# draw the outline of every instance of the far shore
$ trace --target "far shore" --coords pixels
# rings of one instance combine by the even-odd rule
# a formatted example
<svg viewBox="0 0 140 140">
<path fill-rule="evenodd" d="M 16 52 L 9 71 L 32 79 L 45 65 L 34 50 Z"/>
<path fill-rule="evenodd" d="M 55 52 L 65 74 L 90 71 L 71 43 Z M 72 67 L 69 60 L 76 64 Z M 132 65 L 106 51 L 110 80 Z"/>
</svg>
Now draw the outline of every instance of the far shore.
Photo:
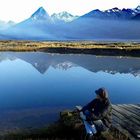
<svg viewBox="0 0 140 140">
<path fill-rule="evenodd" d="M 2 40 L 4 41 L 0 41 L 0 51 L 13 51 L 18 52 L 35 51 L 39 51 L 53 53 L 63 53 L 61 54 L 69 53 L 86 54 L 103 55 L 128 56 L 140 56 L 140 43 L 130 42 L 124 42 L 126 43 L 120 42 L 116 42 L 112 43 L 102 42 L 84 41 L 68 41 L 64 42 L 58 41 L 18 41 L 6 40 Z"/>
</svg>

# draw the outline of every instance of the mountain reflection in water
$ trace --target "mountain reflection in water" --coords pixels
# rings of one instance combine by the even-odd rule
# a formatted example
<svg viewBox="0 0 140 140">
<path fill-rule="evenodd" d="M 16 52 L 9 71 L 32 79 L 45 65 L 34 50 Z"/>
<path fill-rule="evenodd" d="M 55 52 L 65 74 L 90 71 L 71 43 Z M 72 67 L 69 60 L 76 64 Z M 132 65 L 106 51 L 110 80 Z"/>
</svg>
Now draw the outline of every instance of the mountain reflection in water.
<svg viewBox="0 0 140 140">
<path fill-rule="evenodd" d="M 97 72 L 101 71 L 112 74 L 120 73 L 121 74 L 131 74 L 135 76 L 140 76 L 140 58 L 125 57 L 117 56 L 119 57 L 113 56 L 99 56 L 79 54 L 80 55 L 70 54 L 52 54 L 36 52 L 34 53 L 21 53 L 17 52 L 19 53 L 1 53 L 0 56 L 0 61 L 6 60 L 7 59 L 11 60 L 20 59 L 31 64 L 34 67 L 41 73 L 43 74 L 47 71 L 50 66 L 54 68 L 56 68 L 64 70 L 68 70 L 69 68 L 79 66 L 84 68 L 92 72 Z"/>
<path fill-rule="evenodd" d="M 140 85 L 139 87 L 140 79 L 140 58 L 121 57 L 109 56 L 99 56 L 79 54 L 51 54 L 40 52 L 25 52 L 21 53 L 17 52 L 0 52 L 0 89 L 1 87 L 0 96 L 0 112 L 1 110 L 0 119 L 0 132 L 5 129 L 36 127 L 42 126 L 48 123 L 53 121 L 57 118 L 60 111 L 66 108 L 74 108 L 74 106 L 79 104 L 83 105 L 95 97 L 94 91 L 98 88 L 103 86 L 107 88 L 109 92 L 110 98 L 113 103 L 140 103 Z"/>
</svg>

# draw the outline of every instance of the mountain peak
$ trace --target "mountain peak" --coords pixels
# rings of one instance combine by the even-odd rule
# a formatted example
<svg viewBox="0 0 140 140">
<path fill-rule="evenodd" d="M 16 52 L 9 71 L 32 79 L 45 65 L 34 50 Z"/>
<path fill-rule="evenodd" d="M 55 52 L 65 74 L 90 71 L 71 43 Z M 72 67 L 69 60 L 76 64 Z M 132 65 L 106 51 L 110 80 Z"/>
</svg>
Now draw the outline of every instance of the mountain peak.
<svg viewBox="0 0 140 140">
<path fill-rule="evenodd" d="M 40 19 L 39 20 L 49 19 L 49 16 L 45 9 L 42 7 L 41 7 L 30 17 L 34 20 Z"/>
<path fill-rule="evenodd" d="M 136 7 L 135 10 L 136 12 L 140 13 L 140 5 Z"/>
<path fill-rule="evenodd" d="M 110 12 L 108 13 L 113 12 L 120 12 L 121 11 L 118 7 L 114 7 L 114 8 L 106 10 L 104 11 L 106 12 Z"/>
<path fill-rule="evenodd" d="M 136 8 L 136 9 L 140 10 L 140 6 L 139 4 Z"/>
<path fill-rule="evenodd" d="M 37 11 L 37 12 L 46 13 L 46 10 L 42 7 L 40 7 Z"/>
<path fill-rule="evenodd" d="M 55 13 L 51 15 L 51 18 L 55 21 L 59 21 L 70 22 L 79 17 L 77 16 L 75 16 L 65 11 L 61 12 L 56 14 L 57 13 Z"/>
</svg>

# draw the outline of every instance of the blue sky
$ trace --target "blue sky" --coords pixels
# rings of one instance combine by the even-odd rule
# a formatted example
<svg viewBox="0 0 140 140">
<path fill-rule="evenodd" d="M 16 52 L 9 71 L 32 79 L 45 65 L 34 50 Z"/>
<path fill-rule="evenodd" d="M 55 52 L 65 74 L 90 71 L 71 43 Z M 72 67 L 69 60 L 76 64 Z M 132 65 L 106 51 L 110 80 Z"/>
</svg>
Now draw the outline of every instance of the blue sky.
<svg viewBox="0 0 140 140">
<path fill-rule="evenodd" d="M 57 13 L 62 11 L 66 11 L 71 13 L 75 15 L 82 15 L 94 9 L 99 9 L 103 10 L 115 7 L 122 8 L 134 8 L 140 5 L 140 0 L 0 0 L 0 20 L 2 20 L 7 21 L 12 20 L 16 22 L 19 22 L 29 17 L 30 17 L 31 14 L 41 6 L 43 6 L 50 15 L 53 13 Z"/>
</svg>

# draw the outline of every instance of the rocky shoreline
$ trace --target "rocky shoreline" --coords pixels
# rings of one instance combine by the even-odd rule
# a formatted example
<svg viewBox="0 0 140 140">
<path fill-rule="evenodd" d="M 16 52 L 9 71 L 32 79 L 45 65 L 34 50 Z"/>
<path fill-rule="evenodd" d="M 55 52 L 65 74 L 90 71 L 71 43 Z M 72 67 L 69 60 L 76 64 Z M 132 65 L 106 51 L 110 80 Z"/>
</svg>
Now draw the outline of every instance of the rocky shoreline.
<svg viewBox="0 0 140 140">
<path fill-rule="evenodd" d="M 1 139 L 8 140 L 28 139 L 33 140 L 33 139 L 42 140 L 42 139 L 49 140 L 84 140 L 85 135 L 84 126 L 81 121 L 77 112 L 68 110 L 67 110 L 60 113 L 60 119 L 53 124 L 50 125 L 46 127 L 32 130 L 24 130 L 7 134 L 8 135 L 2 136 L 0 137 Z M 98 140 L 119 140 L 117 139 L 129 140 L 129 138 L 126 133 L 126 135 L 125 135 L 113 127 L 107 132 L 104 132 L 99 135 L 95 135 L 95 139 Z"/>
</svg>

